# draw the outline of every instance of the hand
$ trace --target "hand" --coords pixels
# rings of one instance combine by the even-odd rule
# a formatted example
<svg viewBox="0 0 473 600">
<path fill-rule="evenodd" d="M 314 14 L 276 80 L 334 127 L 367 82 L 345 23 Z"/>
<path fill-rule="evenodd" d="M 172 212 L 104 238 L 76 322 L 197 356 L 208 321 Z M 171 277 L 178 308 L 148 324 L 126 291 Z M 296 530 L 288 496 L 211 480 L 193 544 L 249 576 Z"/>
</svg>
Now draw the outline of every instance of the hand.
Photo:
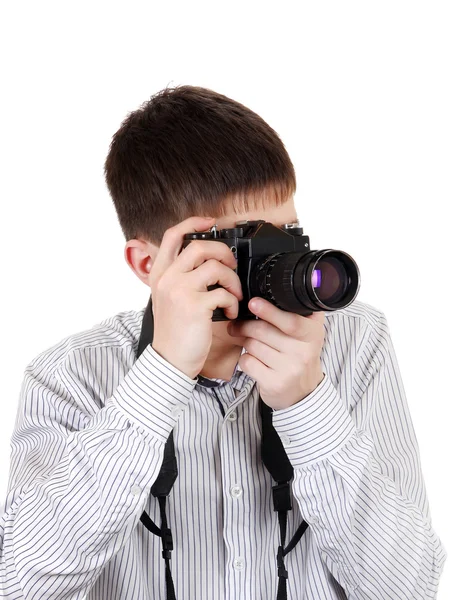
<svg viewBox="0 0 473 600">
<path fill-rule="evenodd" d="M 244 300 L 240 278 L 235 271 L 237 263 L 230 248 L 223 242 L 215 240 L 194 240 L 182 250 L 184 234 L 193 231 L 207 231 L 214 223 L 215 219 L 209 220 L 199 217 L 191 217 L 166 230 L 157 254 L 149 272 L 149 284 L 151 289 L 154 324 L 153 349 L 165 359 L 188 376 L 193 379 L 199 374 L 206 360 L 211 347 L 213 336 L 212 319 L 214 310 L 218 307 L 222 308 L 229 319 L 238 317 L 239 301 Z M 223 286 L 210 291 L 206 288 L 215 284 Z"/>
<path fill-rule="evenodd" d="M 239 362 L 241 369 L 256 381 L 258 391 L 265 404 L 276 410 L 290 407 L 303 399 L 314 390 L 326 376 L 321 367 L 320 357 L 325 337 L 324 324 L 325 313 L 321 311 L 313 313 L 306 317 L 280 309 L 265 299 L 258 297 L 257 302 L 261 308 L 253 308 L 254 297 L 249 304 L 250 310 L 258 316 L 258 320 L 236 321 L 228 325 L 228 333 L 233 336 L 245 336 L 241 343 L 247 352 L 241 355 Z"/>
</svg>

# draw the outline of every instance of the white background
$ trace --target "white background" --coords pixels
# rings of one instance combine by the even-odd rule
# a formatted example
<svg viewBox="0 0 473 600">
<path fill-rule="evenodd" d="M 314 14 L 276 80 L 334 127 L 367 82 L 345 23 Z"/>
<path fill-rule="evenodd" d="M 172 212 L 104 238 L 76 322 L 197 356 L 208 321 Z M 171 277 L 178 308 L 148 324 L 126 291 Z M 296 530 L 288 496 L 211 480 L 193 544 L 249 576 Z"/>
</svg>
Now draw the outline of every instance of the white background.
<svg viewBox="0 0 473 600">
<path fill-rule="evenodd" d="M 110 139 L 127 113 L 167 85 L 192 84 L 211 88 L 243 103 L 261 115 L 282 137 L 296 168 L 298 186 L 295 199 L 300 221 L 314 248 L 337 248 L 351 253 L 361 269 L 360 299 L 384 311 L 388 319 L 417 435 L 434 527 L 449 553 L 440 584 L 439 600 L 465 597 L 471 590 L 471 497 L 466 490 L 472 478 L 471 308 L 471 236 L 473 108 L 473 21 L 470 1 L 256 3 L 33 2 L 5 3 L 0 19 L 2 68 L 1 128 L 2 338 L 1 350 L 2 416 L 0 423 L 0 492 L 5 496 L 9 469 L 9 446 L 24 368 L 32 358 L 65 337 L 87 329 L 119 311 L 144 308 L 150 293 L 123 260 L 124 240 L 105 186 L 102 170 Z"/>
</svg>

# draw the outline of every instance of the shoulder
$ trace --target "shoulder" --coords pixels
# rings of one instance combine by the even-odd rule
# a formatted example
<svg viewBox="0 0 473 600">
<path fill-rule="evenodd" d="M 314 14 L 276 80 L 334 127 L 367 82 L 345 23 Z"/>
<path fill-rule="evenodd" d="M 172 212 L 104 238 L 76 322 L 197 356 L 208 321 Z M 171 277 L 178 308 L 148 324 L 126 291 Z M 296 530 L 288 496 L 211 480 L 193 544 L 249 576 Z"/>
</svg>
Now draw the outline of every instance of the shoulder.
<svg viewBox="0 0 473 600">
<path fill-rule="evenodd" d="M 324 321 L 325 337 L 322 357 L 328 370 L 333 370 L 333 378 L 338 381 L 343 378 L 345 382 L 349 379 L 358 378 L 364 380 L 377 369 L 391 351 L 390 331 L 385 313 L 379 308 L 360 300 L 356 300 L 347 307 L 336 311 L 326 312 Z"/>
<path fill-rule="evenodd" d="M 64 398 L 79 403 L 90 412 L 102 406 L 106 398 L 111 394 L 123 375 L 130 369 L 134 361 L 144 312 L 144 308 L 140 310 L 126 310 L 110 316 L 86 329 L 64 337 L 52 346 L 44 350 L 33 358 L 26 367 L 25 376 L 28 386 L 41 386 L 60 394 Z"/>
<path fill-rule="evenodd" d="M 325 312 L 325 321 L 328 328 L 344 327 L 350 330 L 354 330 L 379 333 L 383 330 L 387 330 L 387 321 L 385 313 L 380 309 L 368 303 L 356 300 L 343 309 Z"/>
<path fill-rule="evenodd" d="M 28 366 L 36 370 L 46 368 L 50 372 L 59 369 L 70 356 L 76 353 L 84 353 L 96 349 L 127 349 L 137 345 L 144 309 L 123 311 L 107 318 L 89 328 L 64 337 L 52 346 L 42 351 L 31 360 Z"/>
</svg>

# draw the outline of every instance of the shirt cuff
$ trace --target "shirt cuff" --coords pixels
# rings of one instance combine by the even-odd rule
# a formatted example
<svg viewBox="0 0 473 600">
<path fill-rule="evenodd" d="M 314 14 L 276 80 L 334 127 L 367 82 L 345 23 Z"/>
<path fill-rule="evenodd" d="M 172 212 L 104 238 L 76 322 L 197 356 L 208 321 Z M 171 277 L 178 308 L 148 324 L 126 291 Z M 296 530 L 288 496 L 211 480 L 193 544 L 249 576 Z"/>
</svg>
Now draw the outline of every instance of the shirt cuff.
<svg viewBox="0 0 473 600">
<path fill-rule="evenodd" d="M 326 374 L 324 378 L 315 389 L 304 398 L 295 404 L 287 408 L 277 410 L 272 413 L 272 423 L 280 437 L 289 460 L 294 468 L 305 467 L 326 457 L 341 448 L 356 431 L 356 427 L 338 392 Z"/>
<path fill-rule="evenodd" d="M 133 422 L 155 437 L 159 438 L 162 442 L 166 442 L 177 421 L 179 415 L 187 406 L 198 379 L 192 379 L 156 352 L 150 343 L 148 344 L 123 379 L 110 399 L 106 404 L 112 403 Z"/>
</svg>

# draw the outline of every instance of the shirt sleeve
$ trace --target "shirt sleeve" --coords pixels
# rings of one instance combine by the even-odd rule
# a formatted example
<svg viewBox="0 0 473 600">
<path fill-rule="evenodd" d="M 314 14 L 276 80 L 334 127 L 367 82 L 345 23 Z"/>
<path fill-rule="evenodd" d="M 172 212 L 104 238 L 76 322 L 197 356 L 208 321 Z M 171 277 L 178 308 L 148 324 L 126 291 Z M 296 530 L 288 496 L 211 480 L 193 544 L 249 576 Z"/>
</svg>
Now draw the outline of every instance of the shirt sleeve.
<svg viewBox="0 0 473 600">
<path fill-rule="evenodd" d="M 73 384 L 67 390 L 52 373 L 35 361 L 26 367 L 11 444 L 11 461 L 7 497 L 0 515 L 0 597 L 11 600 L 47 598 L 51 600 L 80 600 L 93 586 L 104 566 L 125 544 L 139 520 L 162 464 L 165 444 L 176 422 L 178 412 L 188 403 L 197 379 L 191 379 L 159 355 L 150 344 L 145 349 L 102 408 L 92 417 L 81 412 L 73 396 Z"/>
<path fill-rule="evenodd" d="M 315 538 L 322 557 L 330 571 L 346 592 L 349 600 L 420 600 L 436 598 L 439 580 L 447 554 L 445 548 L 432 526 L 420 461 L 419 450 L 397 360 L 385 315 L 379 310 L 379 320 L 373 325 L 357 362 L 357 375 L 351 378 L 345 373 L 335 385 L 327 375 L 313 392 L 293 406 L 273 412 L 273 425 L 282 439 L 288 438 L 285 449 L 294 469 L 292 490 L 303 517 Z M 350 390 L 348 403 L 342 399 L 338 388 L 344 384 Z"/>
</svg>

